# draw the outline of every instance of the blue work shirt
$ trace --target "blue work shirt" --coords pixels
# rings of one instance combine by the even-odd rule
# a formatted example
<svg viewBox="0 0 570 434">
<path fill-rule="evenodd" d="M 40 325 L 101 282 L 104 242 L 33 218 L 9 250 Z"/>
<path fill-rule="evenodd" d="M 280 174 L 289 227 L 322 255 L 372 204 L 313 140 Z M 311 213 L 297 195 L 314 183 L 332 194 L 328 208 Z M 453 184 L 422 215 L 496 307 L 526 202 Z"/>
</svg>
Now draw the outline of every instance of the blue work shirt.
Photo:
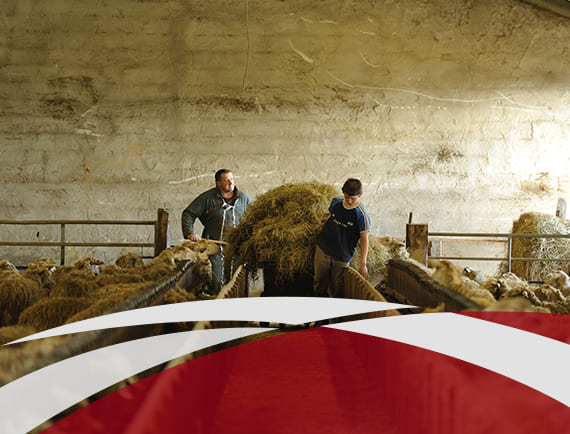
<svg viewBox="0 0 570 434">
<path fill-rule="evenodd" d="M 323 228 L 318 236 L 317 243 L 324 253 L 339 261 L 347 263 L 351 261 L 360 238 L 360 232 L 370 231 L 371 221 L 366 208 L 360 201 L 354 208 L 348 209 L 344 207 L 344 196 L 337 196 L 333 198 L 329 207 L 330 216 L 323 226 Z"/>
</svg>

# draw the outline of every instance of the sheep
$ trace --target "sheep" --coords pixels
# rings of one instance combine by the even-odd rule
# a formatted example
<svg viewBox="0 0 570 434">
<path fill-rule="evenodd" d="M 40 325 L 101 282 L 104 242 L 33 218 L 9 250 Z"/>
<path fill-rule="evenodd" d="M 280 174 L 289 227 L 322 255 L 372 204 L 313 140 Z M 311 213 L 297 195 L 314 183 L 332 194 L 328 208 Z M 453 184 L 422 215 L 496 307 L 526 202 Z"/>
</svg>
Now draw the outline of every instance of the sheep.
<svg viewBox="0 0 570 434">
<path fill-rule="evenodd" d="M 493 277 L 484 281 L 480 285 L 480 287 L 486 289 L 492 293 L 496 300 L 500 300 L 502 296 L 506 291 L 517 288 L 521 288 L 523 290 L 530 290 L 530 285 L 525 281 L 521 279 L 512 272 L 504 273 L 498 277 Z"/>
<path fill-rule="evenodd" d="M 91 299 L 97 299 L 85 309 L 84 309 L 67 318 L 66 323 L 72 323 L 78 321 L 103 315 L 109 313 L 117 304 L 141 289 L 141 286 L 137 284 L 122 284 L 117 286 L 112 285 L 99 289 L 97 292 L 93 293 Z"/>
<path fill-rule="evenodd" d="M 501 274 L 500 278 L 503 282 L 506 287 L 512 288 L 516 287 L 521 286 L 525 287 L 528 286 L 528 282 L 522 279 L 512 272 L 507 272 L 502 274 Z"/>
<path fill-rule="evenodd" d="M 111 295 L 122 294 L 124 299 L 125 298 L 143 289 L 153 282 L 147 282 L 146 284 L 138 282 L 124 282 L 120 283 L 115 283 L 93 288 L 88 294 L 89 299 L 98 300 L 109 297 Z"/>
<path fill-rule="evenodd" d="M 31 327 L 39 331 L 46 330 L 61 325 L 71 316 L 89 307 L 94 301 L 85 298 L 75 297 L 47 297 L 30 306 L 23 311 L 20 316 L 18 321 L 18 325 Z"/>
<path fill-rule="evenodd" d="M 567 303 L 561 302 L 543 301 L 541 305 L 541 307 L 545 308 L 552 313 L 565 314 L 569 314 L 570 312 L 570 307 Z"/>
<path fill-rule="evenodd" d="M 199 253 L 192 249 L 185 242 L 183 244 L 175 246 L 170 247 L 164 250 L 156 257 L 152 259 L 149 263 L 149 265 L 163 265 L 171 267 L 175 269 L 177 265 L 177 261 L 195 261 L 199 257 Z"/>
<path fill-rule="evenodd" d="M 485 308 L 484 311 L 495 311 L 518 312 L 536 312 L 549 313 L 550 311 L 546 308 L 538 306 L 533 305 L 527 298 L 520 296 L 512 296 L 514 297 L 505 298 Z"/>
<path fill-rule="evenodd" d="M 464 267 L 462 271 L 463 271 L 463 274 L 480 285 L 482 283 L 486 280 L 484 276 L 479 272 L 475 270 L 470 267 Z"/>
<path fill-rule="evenodd" d="M 45 296 L 45 291 L 39 286 L 38 282 L 25 277 L 19 272 L 9 268 L 0 271 L 0 326 L 15 325 L 22 311 L 26 308 Z"/>
<path fill-rule="evenodd" d="M 513 273 L 504 273 L 498 278 L 494 280 L 498 288 L 496 295 L 499 301 L 507 300 L 514 297 L 522 297 L 528 300 L 537 310 L 542 312 L 563 313 L 570 313 L 569 299 L 561 289 L 547 283 L 539 285 L 529 283 L 521 279 Z M 559 273 L 553 273 L 547 281 L 564 287 L 565 277 Z M 483 286 L 492 286 L 493 279 L 488 280 Z"/>
<path fill-rule="evenodd" d="M 379 242 L 386 247 L 392 258 L 396 258 L 407 259 L 409 258 L 409 254 L 407 250 L 404 242 L 400 241 L 389 236 L 379 238 Z"/>
<path fill-rule="evenodd" d="M 219 247 L 215 244 L 206 240 L 202 240 L 199 242 L 186 241 L 179 245 L 172 246 L 164 250 L 156 257 L 138 271 L 147 280 L 157 280 L 169 274 L 172 274 L 178 270 L 178 261 L 190 261 L 196 263 L 203 263 L 208 260 L 208 255 L 214 252 L 219 252 Z"/>
<path fill-rule="evenodd" d="M 55 270 L 55 262 L 51 259 L 41 258 L 36 261 L 28 264 L 27 269 L 22 272 L 22 276 L 36 281 L 40 287 L 40 288 L 45 289 L 46 295 L 47 295 L 55 282 L 53 275 L 53 271 Z"/>
<path fill-rule="evenodd" d="M 541 301 L 556 302 L 566 302 L 566 298 L 559 289 L 554 287 L 547 284 L 544 284 L 533 290 L 535 294 Z"/>
<path fill-rule="evenodd" d="M 506 290 L 502 281 L 498 278 L 493 277 L 493 278 L 488 279 L 481 283 L 480 287 L 489 291 L 493 295 L 496 300 L 498 300 L 505 290 Z"/>
<path fill-rule="evenodd" d="M 559 289 L 565 297 L 570 297 L 570 278 L 563 270 L 558 270 L 549 274 L 545 279 L 544 283 Z"/>
<path fill-rule="evenodd" d="M 121 268 L 129 269 L 134 268 L 139 268 L 144 266 L 144 262 L 141 256 L 133 252 L 129 252 L 116 259 L 115 264 Z"/>
<path fill-rule="evenodd" d="M 538 311 L 556 313 L 570 313 L 570 305 L 567 298 L 563 296 L 560 290 L 549 285 L 534 286 L 527 284 L 526 286 L 522 285 L 509 289 L 502 294 L 500 300 L 505 300 L 514 297 L 523 297 L 536 307 Z"/>
<path fill-rule="evenodd" d="M 32 263 L 28 264 L 28 268 L 22 272 L 17 271 L 15 267 L 7 261 L 1 261 L 0 282 L 0 325 L 15 325 L 18 321 L 20 314 L 28 307 L 47 296 L 54 282 L 52 271 L 55 263 L 50 259 L 46 259 L 42 258 Z"/>
<path fill-rule="evenodd" d="M 6 260 L 0 260 L 0 271 L 6 270 L 17 271 L 17 267 L 10 262 Z"/>
<path fill-rule="evenodd" d="M 29 335 L 33 334 L 37 331 L 32 327 L 24 325 L 15 325 L 0 327 L 0 346 L 5 344 Z"/>
<path fill-rule="evenodd" d="M 529 286 L 526 287 L 522 286 L 518 286 L 507 290 L 500 296 L 499 301 L 513 297 L 523 297 L 530 301 L 533 305 L 537 306 L 541 306 L 541 301 L 535 294 Z"/>
<path fill-rule="evenodd" d="M 148 279 L 141 273 L 145 266 L 141 267 L 123 268 L 115 264 L 100 267 L 100 272 L 94 283 L 98 287 L 104 286 L 117 283 L 138 283 L 143 282 Z"/>
<path fill-rule="evenodd" d="M 202 239 L 198 242 L 186 241 L 179 245 L 169 247 L 161 252 L 157 257 L 152 259 L 149 263 L 164 262 L 172 265 L 176 265 L 176 261 L 192 261 L 196 262 L 199 258 L 205 258 L 211 255 L 220 253 L 220 248 L 218 244 L 212 241 Z"/>
<path fill-rule="evenodd" d="M 77 261 L 71 266 L 62 266 L 57 268 L 53 273 L 54 282 L 51 295 L 58 297 L 82 297 L 86 295 L 95 284 L 95 278 L 99 273 L 99 267 L 103 262 L 92 257 L 87 257 Z"/>
<path fill-rule="evenodd" d="M 460 293 L 473 301 L 483 307 L 487 307 L 496 301 L 494 297 L 489 290 L 480 287 L 477 283 L 466 276 L 462 268 L 455 265 L 449 261 L 443 260 L 440 261 L 428 260 L 428 266 L 433 269 L 432 275 L 433 279 L 439 282 L 443 285 Z"/>
<path fill-rule="evenodd" d="M 197 242 L 189 241 L 183 241 L 182 246 L 189 248 L 194 251 L 199 253 L 203 253 L 208 256 L 218 254 L 221 252 L 220 246 L 217 242 L 205 239 L 202 239 Z"/>
<path fill-rule="evenodd" d="M 92 275 L 99 275 L 99 266 L 105 262 L 92 257 L 87 257 L 77 261 L 71 266 L 63 266 L 57 267 L 54 273 L 54 279 L 58 280 L 64 274 L 77 271 Z"/>
<path fill-rule="evenodd" d="M 53 286 L 50 292 L 50 297 L 83 297 L 87 295 L 92 288 L 96 286 L 95 282 L 95 278 L 92 274 L 73 269 L 68 271 L 65 273 L 60 273 L 56 278 Z"/>
</svg>

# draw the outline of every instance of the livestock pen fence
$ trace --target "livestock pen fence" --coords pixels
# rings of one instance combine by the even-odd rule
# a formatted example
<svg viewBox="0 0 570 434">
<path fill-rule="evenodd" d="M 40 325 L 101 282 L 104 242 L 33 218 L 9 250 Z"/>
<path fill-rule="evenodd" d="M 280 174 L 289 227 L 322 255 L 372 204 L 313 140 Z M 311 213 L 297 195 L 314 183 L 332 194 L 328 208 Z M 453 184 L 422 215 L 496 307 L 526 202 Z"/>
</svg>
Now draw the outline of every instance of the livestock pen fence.
<svg viewBox="0 0 570 434">
<path fill-rule="evenodd" d="M 445 256 L 436 256 L 430 255 L 430 259 L 465 260 L 496 261 L 505 261 L 507 265 L 507 271 L 512 271 L 512 263 L 516 261 L 525 262 L 570 262 L 570 257 L 560 257 L 556 258 L 548 257 L 513 257 L 513 239 L 557 239 L 562 238 L 570 240 L 570 234 L 522 234 L 500 233 L 459 233 L 437 232 L 430 232 L 428 236 L 441 238 L 448 237 L 456 238 L 460 237 L 469 238 L 479 238 L 483 240 L 502 240 L 507 246 L 507 252 L 506 257 L 493 258 L 491 257 L 467 257 Z"/>
<path fill-rule="evenodd" d="M 7 230 L 0 241 L 0 246 L 22 248 L 27 247 L 34 248 L 33 252 L 27 254 L 28 258 L 27 263 L 40 258 L 29 256 L 37 253 L 41 247 L 50 247 L 59 252 L 59 265 L 65 265 L 67 257 L 65 250 L 72 247 L 87 248 L 153 248 L 153 257 L 169 246 L 168 245 L 169 211 L 159 207 L 156 220 L 0 220 L 0 227 L 17 228 L 30 228 L 39 236 L 39 228 L 51 227 L 51 231 L 47 229 L 48 239 L 32 240 L 31 239 L 14 241 L 15 235 L 13 230 Z M 146 241 L 125 241 L 121 242 L 111 241 L 95 241 L 69 240 L 69 226 L 79 227 L 110 226 L 119 226 L 122 230 L 126 227 L 137 227 L 144 226 L 152 228 L 152 232 L 145 234 Z M 19 255 L 3 253 L 7 256 L 1 259 L 10 259 Z M 93 231 L 103 238 L 107 238 L 107 234 L 100 231 Z M 129 237 L 129 232 L 120 231 L 122 237 Z M 16 263 L 17 268 L 23 268 L 26 264 Z M 115 232 L 112 237 L 117 237 Z M 31 237 L 29 230 L 27 235 Z"/>
<path fill-rule="evenodd" d="M 544 240 L 558 240 L 563 239 L 570 242 L 570 234 L 522 233 L 483 233 L 461 232 L 430 232 L 426 224 L 408 224 L 406 232 L 406 244 L 412 257 L 422 263 L 426 264 L 428 259 L 458 261 L 477 261 L 503 263 L 506 271 L 511 272 L 513 268 L 513 263 L 518 262 L 531 263 L 535 262 L 551 264 L 570 264 L 570 251 L 557 257 L 547 254 L 540 256 L 514 256 L 513 247 L 513 240 L 521 239 Z M 477 250 L 483 250 L 485 245 L 496 244 L 500 246 L 501 254 L 489 256 L 483 255 L 462 255 L 444 254 L 444 242 L 475 242 Z"/>
</svg>

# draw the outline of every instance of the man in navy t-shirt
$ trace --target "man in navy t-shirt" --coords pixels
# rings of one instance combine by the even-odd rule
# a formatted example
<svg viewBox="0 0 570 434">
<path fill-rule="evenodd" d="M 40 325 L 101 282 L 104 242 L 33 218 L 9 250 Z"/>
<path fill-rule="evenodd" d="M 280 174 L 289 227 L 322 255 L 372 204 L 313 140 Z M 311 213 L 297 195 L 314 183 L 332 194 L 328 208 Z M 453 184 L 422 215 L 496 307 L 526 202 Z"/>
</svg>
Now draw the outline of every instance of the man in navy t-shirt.
<svg viewBox="0 0 570 434">
<path fill-rule="evenodd" d="M 359 179 L 349 178 L 342 187 L 343 196 L 338 196 L 332 199 L 329 209 L 330 215 L 317 238 L 317 244 L 314 261 L 314 291 L 316 296 L 342 297 L 344 290 L 344 272 L 354 255 L 356 246 L 360 241 L 361 255 L 360 264 L 358 271 L 365 279 L 369 274 L 366 266 L 368 250 L 368 236 L 371 224 L 370 218 L 365 207 L 360 201 L 362 194 L 362 185 Z"/>
</svg>

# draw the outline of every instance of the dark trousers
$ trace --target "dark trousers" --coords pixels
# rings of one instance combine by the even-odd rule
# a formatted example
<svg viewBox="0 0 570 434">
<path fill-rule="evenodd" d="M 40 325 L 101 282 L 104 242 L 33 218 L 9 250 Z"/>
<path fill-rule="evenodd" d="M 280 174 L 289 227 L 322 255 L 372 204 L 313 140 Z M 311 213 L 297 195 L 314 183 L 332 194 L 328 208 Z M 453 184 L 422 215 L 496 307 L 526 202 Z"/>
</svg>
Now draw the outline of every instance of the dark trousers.
<svg viewBox="0 0 570 434">
<path fill-rule="evenodd" d="M 314 265 L 314 292 L 316 296 L 326 297 L 327 296 L 341 298 L 344 296 L 344 273 L 349 264 L 349 263 L 339 261 L 324 253 L 318 245 L 315 250 Z"/>
</svg>

